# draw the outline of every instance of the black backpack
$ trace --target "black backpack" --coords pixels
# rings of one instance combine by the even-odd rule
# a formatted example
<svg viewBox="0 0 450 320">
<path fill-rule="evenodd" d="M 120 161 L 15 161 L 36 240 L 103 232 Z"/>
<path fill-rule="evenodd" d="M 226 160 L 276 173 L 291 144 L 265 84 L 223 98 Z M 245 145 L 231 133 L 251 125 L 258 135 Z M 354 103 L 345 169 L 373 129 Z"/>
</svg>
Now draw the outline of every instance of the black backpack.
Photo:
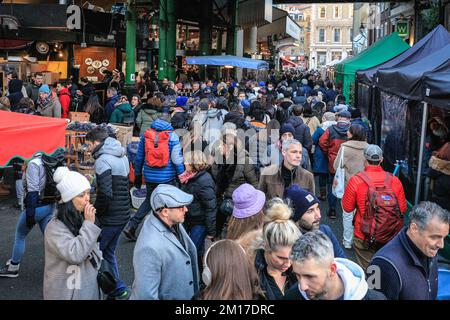
<svg viewBox="0 0 450 320">
<path fill-rule="evenodd" d="M 43 193 L 41 195 L 41 202 L 48 203 L 53 203 L 58 202 L 61 198 L 60 194 L 56 187 L 56 184 L 53 179 L 53 175 L 57 168 L 65 165 L 65 159 L 64 152 L 60 149 L 50 156 L 44 155 L 41 157 L 45 171 L 46 181 Z"/>
</svg>

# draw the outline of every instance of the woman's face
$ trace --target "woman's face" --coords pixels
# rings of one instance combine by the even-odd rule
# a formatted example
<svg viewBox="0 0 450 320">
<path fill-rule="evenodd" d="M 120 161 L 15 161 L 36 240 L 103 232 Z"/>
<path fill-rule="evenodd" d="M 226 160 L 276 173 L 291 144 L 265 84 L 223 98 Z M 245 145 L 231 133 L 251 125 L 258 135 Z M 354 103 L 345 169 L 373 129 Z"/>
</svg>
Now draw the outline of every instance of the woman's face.
<svg viewBox="0 0 450 320">
<path fill-rule="evenodd" d="M 73 197 L 72 202 L 74 206 L 78 211 L 83 212 L 87 204 L 89 204 L 90 196 L 90 190 L 87 190 L 85 191 L 74 198 Z"/>
<path fill-rule="evenodd" d="M 131 101 L 131 105 L 133 106 L 137 106 L 139 102 L 138 98 L 134 96 L 133 96 Z"/>
<path fill-rule="evenodd" d="M 286 246 L 284 247 L 280 247 L 276 250 L 271 252 L 267 252 L 265 253 L 265 257 L 267 264 L 271 269 L 283 272 L 287 271 L 291 265 L 290 254 L 292 248 L 290 246 Z"/>
</svg>

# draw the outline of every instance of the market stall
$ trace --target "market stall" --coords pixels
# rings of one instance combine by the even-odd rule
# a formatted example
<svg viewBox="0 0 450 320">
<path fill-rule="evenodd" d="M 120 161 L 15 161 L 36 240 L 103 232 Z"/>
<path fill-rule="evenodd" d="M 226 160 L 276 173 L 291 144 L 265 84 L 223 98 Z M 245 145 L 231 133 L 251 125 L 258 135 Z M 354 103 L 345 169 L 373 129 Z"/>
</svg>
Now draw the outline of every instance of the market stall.
<svg viewBox="0 0 450 320">
<path fill-rule="evenodd" d="M 350 101 L 355 92 L 354 86 L 356 73 L 358 70 L 370 68 L 391 59 L 409 49 L 409 45 L 396 33 L 392 33 L 392 34 L 380 39 L 358 55 L 347 59 L 335 65 L 335 83 L 342 83 L 343 94 L 349 102 Z"/>
</svg>

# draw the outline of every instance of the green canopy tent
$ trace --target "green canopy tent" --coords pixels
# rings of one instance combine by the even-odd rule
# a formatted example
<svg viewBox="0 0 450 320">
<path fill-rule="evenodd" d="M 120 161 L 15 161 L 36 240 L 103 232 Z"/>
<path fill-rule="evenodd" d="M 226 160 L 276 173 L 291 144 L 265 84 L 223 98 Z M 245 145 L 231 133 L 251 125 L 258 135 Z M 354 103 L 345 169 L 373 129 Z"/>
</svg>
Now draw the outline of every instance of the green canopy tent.
<svg viewBox="0 0 450 320">
<path fill-rule="evenodd" d="M 391 59 L 409 49 L 410 47 L 396 32 L 380 39 L 358 55 L 353 57 L 348 58 L 335 66 L 335 83 L 341 82 L 343 93 L 347 100 L 350 101 L 350 87 L 355 81 L 356 72 L 363 69 L 367 69 L 385 62 Z"/>
</svg>

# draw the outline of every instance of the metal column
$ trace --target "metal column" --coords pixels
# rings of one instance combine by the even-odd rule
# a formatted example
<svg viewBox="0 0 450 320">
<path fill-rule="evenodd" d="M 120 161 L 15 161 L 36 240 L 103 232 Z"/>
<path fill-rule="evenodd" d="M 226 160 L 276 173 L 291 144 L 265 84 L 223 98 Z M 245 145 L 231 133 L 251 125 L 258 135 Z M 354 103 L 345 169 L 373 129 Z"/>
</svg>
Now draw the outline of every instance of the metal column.
<svg viewBox="0 0 450 320">
<path fill-rule="evenodd" d="M 132 6 L 132 0 L 128 0 L 127 10 L 126 17 L 127 21 L 126 22 L 126 76 L 125 83 L 127 86 L 131 86 L 135 84 L 135 75 L 136 53 L 136 19 L 135 10 Z"/>
</svg>

